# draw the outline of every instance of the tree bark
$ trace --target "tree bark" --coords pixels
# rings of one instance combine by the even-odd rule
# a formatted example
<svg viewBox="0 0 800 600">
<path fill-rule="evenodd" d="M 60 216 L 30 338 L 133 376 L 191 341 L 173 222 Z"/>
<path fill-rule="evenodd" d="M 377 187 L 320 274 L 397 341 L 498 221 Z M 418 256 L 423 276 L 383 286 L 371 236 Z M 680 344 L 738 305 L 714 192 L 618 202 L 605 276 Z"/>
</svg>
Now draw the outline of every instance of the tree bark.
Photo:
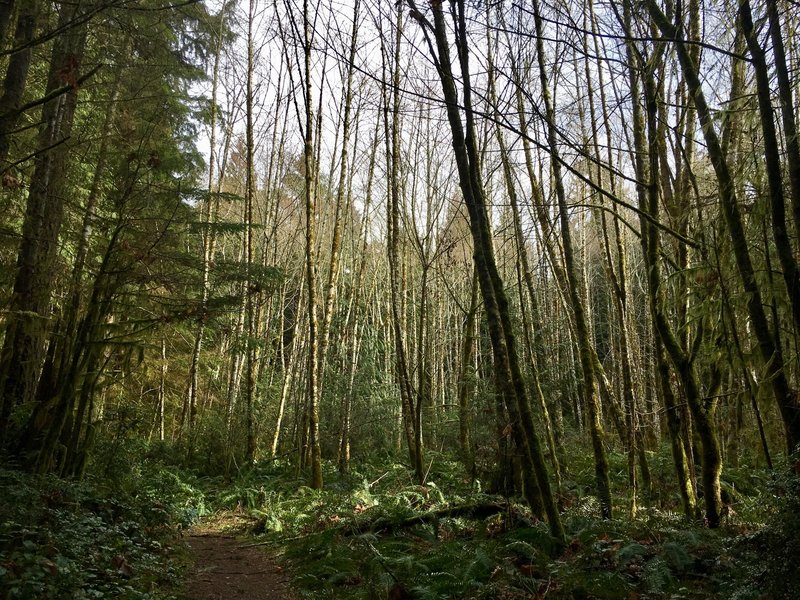
<svg viewBox="0 0 800 600">
<path fill-rule="evenodd" d="M 225 170 L 215 173 L 217 157 L 217 127 L 218 113 L 217 108 L 219 81 L 219 70 L 222 51 L 222 33 L 224 29 L 224 20 L 221 20 L 215 42 L 213 63 L 211 79 L 209 155 L 209 166 L 205 200 L 203 208 L 203 228 L 202 243 L 203 259 L 201 279 L 201 293 L 198 322 L 190 362 L 188 377 L 188 388 L 184 411 L 187 415 L 187 425 L 189 430 L 193 430 L 197 407 L 197 401 L 199 382 L 198 370 L 205 337 L 208 314 L 208 305 L 210 297 L 210 275 L 216 247 L 216 232 L 214 228 L 219 207 L 219 195 Z M 220 9 L 220 15 L 224 15 L 227 4 L 225 0 Z"/>
<path fill-rule="evenodd" d="M 513 327 L 509 315 L 508 302 L 497 267 L 492 246 L 492 236 L 478 158 L 471 90 L 464 1 L 460 0 L 453 4 L 453 16 L 462 81 L 466 123 L 462 124 L 457 92 L 450 59 L 450 50 L 442 3 L 437 1 L 431 5 L 434 18 L 433 31 L 436 49 L 428 37 L 427 21 L 419 19 L 431 53 L 436 59 L 453 141 L 453 147 L 459 178 L 459 182 L 470 217 L 470 225 L 475 251 L 475 262 L 487 317 L 495 362 L 494 367 L 497 390 L 513 418 L 512 429 L 522 431 L 518 438 L 523 455 L 523 467 L 533 471 L 532 475 L 538 486 L 552 536 L 563 543 L 566 538 L 551 488 L 548 474 L 518 361 Z M 419 13 L 411 1 L 412 15 Z"/>
<path fill-rule="evenodd" d="M 7 439 L 10 415 L 17 406 L 34 400 L 40 370 L 44 356 L 44 349 L 49 330 L 51 290 L 55 275 L 55 263 L 66 195 L 67 158 L 74 143 L 70 136 L 77 102 L 78 88 L 73 88 L 45 103 L 42 110 L 42 123 L 37 142 L 39 148 L 31 181 L 17 262 L 17 269 L 0 361 L 0 442 Z M 65 81 L 79 78 L 87 32 L 84 25 L 71 29 L 56 40 L 52 51 L 47 86 L 48 91 L 61 88 Z M 73 5 L 62 5 L 58 22 L 65 24 L 85 10 Z"/>
<path fill-rule="evenodd" d="M 402 6 L 398 4 L 396 16 L 392 79 L 393 89 L 391 109 L 388 86 L 384 83 L 382 87 L 386 154 L 389 177 L 388 251 L 393 335 L 395 348 L 396 376 L 399 384 L 402 410 L 402 421 L 410 458 L 418 482 L 422 483 L 424 477 L 423 456 L 417 450 L 414 422 L 414 396 L 410 379 L 405 338 L 403 330 L 401 277 L 399 249 L 400 227 L 400 107 L 400 42 L 402 38 Z M 388 118 L 391 111 L 392 116 L 391 125 Z"/>
<path fill-rule="evenodd" d="M 680 31 L 675 28 L 660 9 L 654 0 L 647 0 L 646 4 L 652 19 L 663 34 L 672 40 L 690 93 L 694 98 L 709 157 L 719 184 L 719 195 L 723 215 L 731 240 L 736 265 L 746 294 L 748 311 L 757 340 L 760 352 L 785 428 L 788 453 L 793 454 L 800 443 L 800 399 L 789 383 L 784 367 L 784 357 L 771 332 L 763 305 L 761 291 L 756 279 L 755 270 L 751 259 L 731 171 L 719 141 L 710 109 L 707 103 L 697 71 L 697 67 L 688 53 Z"/>
<path fill-rule="evenodd" d="M 475 459 L 472 444 L 472 407 L 470 403 L 474 388 L 473 379 L 476 375 L 471 368 L 474 362 L 475 344 L 475 331 L 479 306 L 478 301 L 478 274 L 474 272 L 472 279 L 469 309 L 464 319 L 457 388 L 459 412 L 459 443 L 462 459 L 468 473 L 473 474 L 475 467 Z"/>
<path fill-rule="evenodd" d="M 11 18 L 13 14 L 16 0 L 0 0 L 0 49 L 5 47 L 7 33 Z"/>
<path fill-rule="evenodd" d="M 770 76 L 765 52 L 761 46 L 754 27 L 749 0 L 740 1 L 739 18 L 755 72 L 756 86 L 756 93 L 763 136 L 765 166 L 769 191 L 769 201 L 771 212 L 773 239 L 782 270 L 782 274 L 788 293 L 788 299 L 794 323 L 795 331 L 800 331 L 800 273 L 795 259 L 787 226 L 784 187 L 781 164 L 781 155 L 771 99 Z M 796 150 L 796 133 L 794 139 L 787 138 L 787 149 L 793 141 Z M 790 176 L 790 183 L 793 190 L 794 182 Z M 792 163 L 789 164 L 791 176 Z M 771 21 L 771 26 L 776 25 Z M 800 194 L 800 188 L 796 191 Z"/>
<path fill-rule="evenodd" d="M 573 248 L 571 228 L 565 190 L 561 170 L 561 162 L 555 122 L 555 113 L 550 93 L 544 54 L 542 18 L 540 13 L 538 0 L 533 0 L 532 5 L 536 31 L 536 44 L 542 97 L 545 105 L 545 114 L 553 180 L 556 194 L 567 283 L 567 294 L 573 312 L 576 338 L 583 373 L 584 397 L 589 416 L 589 424 L 595 463 L 595 476 L 599 501 L 603 518 L 612 519 L 612 504 L 610 492 L 609 470 L 604 444 L 604 434 L 601 419 L 595 367 L 593 352 L 584 305 L 580 293 L 581 287 Z"/>
<path fill-rule="evenodd" d="M 702 473 L 706 519 L 709 527 L 714 528 L 720 525 L 721 500 L 719 479 L 722 467 L 720 451 L 714 420 L 715 401 L 712 392 L 709 399 L 704 400 L 693 356 L 685 352 L 675 335 L 662 308 L 661 276 L 659 266 L 659 242 L 658 233 L 649 221 L 640 215 L 643 251 L 647 272 L 650 311 L 660 338 L 681 381 L 695 426 L 702 442 Z M 652 217 L 658 216 L 660 159 L 656 138 L 658 127 L 657 89 L 653 72 L 654 68 L 653 59 L 645 64 L 635 56 L 632 42 L 628 43 L 629 60 L 639 65 L 644 88 L 647 139 L 645 143 L 645 124 L 638 101 L 638 94 L 632 93 L 635 114 L 634 123 L 635 146 L 637 151 L 637 180 L 644 183 L 637 186 L 641 214 L 648 214 Z M 630 32 L 630 6 L 625 4 L 625 29 Z M 631 71 L 630 78 L 632 90 L 638 89 L 638 76 Z M 701 329 L 697 333 L 698 339 L 704 334 Z"/>
<path fill-rule="evenodd" d="M 26 86 L 34 48 L 29 44 L 33 40 L 36 29 L 36 24 L 39 14 L 39 0 L 27 0 L 20 9 L 17 19 L 13 44 L 19 49 L 11 55 L 7 66 L 3 89 L 3 94 L 0 98 L 0 172 L 4 172 L 6 168 L 5 164 L 10 151 L 10 139 L 20 115 L 19 111 Z M 8 17 L 8 12 L 13 9 L 14 0 L 0 0 L 0 26 L 4 38 Z M 54 88 L 48 88 L 49 93 Z"/>
</svg>

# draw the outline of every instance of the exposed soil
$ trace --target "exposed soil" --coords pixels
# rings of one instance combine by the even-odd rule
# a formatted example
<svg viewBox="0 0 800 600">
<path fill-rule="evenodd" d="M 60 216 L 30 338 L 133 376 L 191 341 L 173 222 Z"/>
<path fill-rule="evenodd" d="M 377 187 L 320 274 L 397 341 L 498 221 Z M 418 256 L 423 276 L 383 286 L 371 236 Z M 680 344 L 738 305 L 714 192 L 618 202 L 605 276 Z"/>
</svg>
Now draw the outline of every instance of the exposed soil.
<svg viewBox="0 0 800 600">
<path fill-rule="evenodd" d="M 263 548 L 251 545 L 245 540 L 239 539 L 230 533 L 218 531 L 213 528 L 197 528 L 189 531 L 184 539 L 189 545 L 194 566 L 186 580 L 183 596 L 189 600 L 225 600 L 229 599 L 276 600 L 296 600 L 299 596 L 290 588 L 289 579 L 278 563 L 268 557 Z"/>
</svg>

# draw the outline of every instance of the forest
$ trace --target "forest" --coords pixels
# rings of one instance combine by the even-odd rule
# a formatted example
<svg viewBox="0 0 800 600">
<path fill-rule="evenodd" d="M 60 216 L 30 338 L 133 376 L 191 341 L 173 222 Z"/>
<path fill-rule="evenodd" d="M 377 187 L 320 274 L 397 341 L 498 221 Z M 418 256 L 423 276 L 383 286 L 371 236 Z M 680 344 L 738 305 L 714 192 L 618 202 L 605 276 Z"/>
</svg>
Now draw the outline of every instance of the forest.
<svg viewBox="0 0 800 600">
<path fill-rule="evenodd" d="M 800 16 L 797 0 L 16 0 L 0 0 L 0 536 L 0 597 L 11 599 L 374 598 L 378 599 L 677 598 L 791 599 L 800 594 Z M 202 561 L 235 547 L 232 587 L 210 590 L 226 579 Z"/>
</svg>

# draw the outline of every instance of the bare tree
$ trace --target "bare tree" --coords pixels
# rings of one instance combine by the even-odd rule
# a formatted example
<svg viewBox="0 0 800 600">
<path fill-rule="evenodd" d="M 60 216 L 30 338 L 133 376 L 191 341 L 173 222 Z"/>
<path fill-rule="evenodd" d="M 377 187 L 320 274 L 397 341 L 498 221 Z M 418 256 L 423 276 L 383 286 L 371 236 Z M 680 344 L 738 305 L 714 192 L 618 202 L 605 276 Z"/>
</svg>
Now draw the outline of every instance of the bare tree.
<svg viewBox="0 0 800 600">
<path fill-rule="evenodd" d="M 493 352 L 496 386 L 513 420 L 512 427 L 520 432 L 515 438 L 523 454 L 523 468 L 529 471 L 528 481 L 536 481 L 553 538 L 564 541 L 564 532 L 551 488 L 544 458 L 534 424 L 531 409 L 517 356 L 514 329 L 509 316 L 508 302 L 494 256 L 492 238 L 478 157 L 469 66 L 469 52 L 464 1 L 452 3 L 452 17 L 461 74 L 463 101 L 459 102 L 450 56 L 450 46 L 442 3 L 437 1 L 431 5 L 434 20 L 432 26 L 411 1 L 411 14 L 418 22 L 426 38 L 430 55 L 434 57 L 441 82 L 448 119 L 453 139 L 454 156 L 458 170 L 460 186 L 469 214 L 475 252 L 475 262 L 489 326 Z M 462 122 L 462 104 L 465 122 Z"/>
</svg>

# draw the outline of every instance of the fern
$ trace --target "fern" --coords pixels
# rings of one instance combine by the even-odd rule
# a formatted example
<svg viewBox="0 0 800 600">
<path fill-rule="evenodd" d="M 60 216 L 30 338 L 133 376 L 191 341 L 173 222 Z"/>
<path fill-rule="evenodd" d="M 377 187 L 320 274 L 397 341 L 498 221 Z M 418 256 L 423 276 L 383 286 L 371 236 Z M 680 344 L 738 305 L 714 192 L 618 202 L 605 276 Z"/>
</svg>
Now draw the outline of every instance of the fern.
<svg viewBox="0 0 800 600">
<path fill-rule="evenodd" d="M 685 547 L 681 544 L 676 542 L 666 542 L 663 547 L 661 553 L 668 564 L 677 572 L 684 572 L 693 563 L 693 559 L 689 554 Z"/>
<path fill-rule="evenodd" d="M 619 562 L 624 565 L 648 555 L 648 549 L 641 544 L 635 542 L 622 547 L 616 556 Z"/>
<path fill-rule="evenodd" d="M 518 556 L 528 559 L 534 559 L 541 553 L 533 545 L 527 542 L 519 540 L 514 540 L 505 547 L 508 551 L 512 552 Z"/>
<path fill-rule="evenodd" d="M 660 557 L 656 557 L 644 565 L 642 573 L 642 581 L 646 590 L 652 593 L 661 594 L 665 593 L 674 581 L 670 567 L 666 561 Z"/>
</svg>

